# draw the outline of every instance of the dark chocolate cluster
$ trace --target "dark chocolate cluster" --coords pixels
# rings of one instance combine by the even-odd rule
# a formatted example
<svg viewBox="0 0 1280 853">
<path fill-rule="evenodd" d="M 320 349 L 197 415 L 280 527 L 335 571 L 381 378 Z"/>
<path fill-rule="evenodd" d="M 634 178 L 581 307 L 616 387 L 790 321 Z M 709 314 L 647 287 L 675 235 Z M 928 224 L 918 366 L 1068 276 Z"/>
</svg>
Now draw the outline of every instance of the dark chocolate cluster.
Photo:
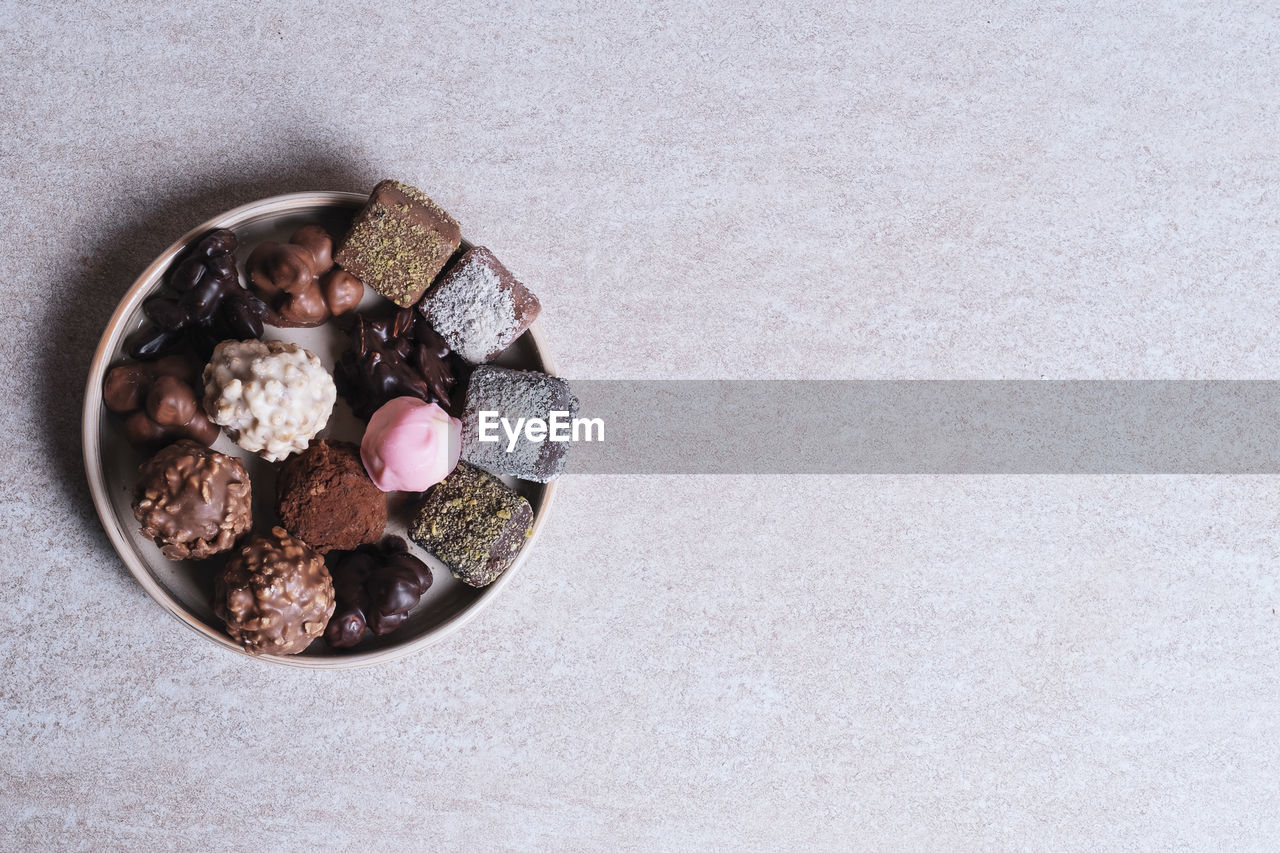
<svg viewBox="0 0 1280 853">
<path fill-rule="evenodd" d="M 382 546 L 366 545 L 344 554 L 331 565 L 336 603 L 336 607 L 325 631 L 325 639 L 332 648 L 346 648 L 354 646 L 362 639 L 366 628 L 376 636 L 382 636 L 398 628 L 432 584 L 432 575 L 426 564 L 409 553 L 406 543 L 398 537 L 390 537 Z"/>
<path fill-rule="evenodd" d="M 206 361 L 216 344 L 222 340 L 260 338 L 268 309 L 262 301 L 240 285 L 234 252 L 237 246 L 236 234 L 226 229 L 218 229 L 204 236 L 172 269 L 166 282 L 167 290 L 145 302 L 142 309 L 153 325 L 141 331 L 130 344 L 129 355 L 141 360 L 151 360 L 179 350 L 188 344 Z"/>
<path fill-rule="evenodd" d="M 335 372 L 338 392 L 345 398 L 357 416 L 366 420 L 386 402 L 397 397 L 410 396 L 437 403 L 456 417 L 457 412 L 451 400 L 455 380 L 463 365 L 423 316 L 412 308 L 404 308 L 397 311 L 388 319 L 375 319 L 359 314 L 350 335 L 350 346 L 338 361 Z"/>
</svg>

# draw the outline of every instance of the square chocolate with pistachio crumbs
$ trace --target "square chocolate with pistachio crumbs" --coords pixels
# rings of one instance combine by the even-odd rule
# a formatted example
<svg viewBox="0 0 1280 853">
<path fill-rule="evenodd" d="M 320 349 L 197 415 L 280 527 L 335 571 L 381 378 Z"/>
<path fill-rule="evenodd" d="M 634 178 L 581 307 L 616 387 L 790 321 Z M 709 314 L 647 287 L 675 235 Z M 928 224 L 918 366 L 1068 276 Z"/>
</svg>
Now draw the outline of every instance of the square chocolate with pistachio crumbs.
<svg viewBox="0 0 1280 853">
<path fill-rule="evenodd" d="M 402 307 L 409 307 L 418 301 L 462 242 L 459 225 L 452 217 L 420 190 L 396 180 L 384 180 L 375 187 L 368 202 L 357 216 L 334 256 L 337 264 L 383 296 Z"/>
<path fill-rule="evenodd" d="M 473 587 L 486 587 L 511 566 L 533 529 L 533 512 L 529 502 L 496 477 L 460 461 L 452 473 L 428 492 L 426 499 L 409 526 L 409 537 L 440 560 L 460 580 Z"/>
</svg>

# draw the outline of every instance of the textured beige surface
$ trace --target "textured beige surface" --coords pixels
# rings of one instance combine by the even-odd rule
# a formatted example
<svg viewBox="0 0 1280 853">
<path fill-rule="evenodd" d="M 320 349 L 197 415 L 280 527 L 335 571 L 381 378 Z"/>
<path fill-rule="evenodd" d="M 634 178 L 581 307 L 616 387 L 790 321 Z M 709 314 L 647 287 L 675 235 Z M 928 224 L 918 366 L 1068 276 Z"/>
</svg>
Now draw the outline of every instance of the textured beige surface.
<svg viewBox="0 0 1280 853">
<path fill-rule="evenodd" d="M 1273 847 L 1280 824 L 1280 589 L 1280 482 L 1274 478 L 585 477 L 566 481 L 541 546 L 506 595 L 462 636 L 437 649 L 373 671 L 290 671 L 239 659 L 190 634 L 144 595 L 109 549 L 84 492 L 76 427 L 83 372 L 114 301 L 151 257 L 190 225 L 241 202 L 292 189 L 363 189 L 390 175 L 423 186 L 540 295 L 555 356 L 568 377 L 1261 377 L 1280 375 L 1279 18 L 1268 2 L 869 3 L 850 13 L 831 7 L 596 3 L 487 11 L 472 5 L 257 2 L 235 10 L 209 4 L 23 3 L 0 1 L 0 425 L 6 440 L 0 556 L 0 848 L 90 849 L 395 849 L 705 849 Z"/>
</svg>

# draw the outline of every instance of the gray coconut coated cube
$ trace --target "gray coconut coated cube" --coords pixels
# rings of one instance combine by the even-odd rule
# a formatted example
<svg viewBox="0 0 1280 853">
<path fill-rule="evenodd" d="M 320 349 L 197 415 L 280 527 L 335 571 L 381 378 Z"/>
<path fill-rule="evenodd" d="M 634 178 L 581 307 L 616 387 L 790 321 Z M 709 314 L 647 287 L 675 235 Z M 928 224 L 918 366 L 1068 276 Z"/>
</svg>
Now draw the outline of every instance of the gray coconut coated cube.
<svg viewBox="0 0 1280 853">
<path fill-rule="evenodd" d="M 537 482 L 549 482 L 562 473 L 571 443 L 567 441 L 553 441 L 549 435 L 540 441 L 531 439 L 521 424 L 537 418 L 550 424 L 554 412 L 561 422 L 570 421 L 578 415 L 578 401 L 565 381 L 545 374 L 486 365 L 475 369 L 468 385 L 462 423 L 461 456 L 463 460 L 494 474 L 505 474 Z M 481 441 L 482 415 L 490 426 L 486 431 L 490 438 L 496 434 L 497 440 Z M 507 429 L 520 431 L 514 442 Z"/>
</svg>

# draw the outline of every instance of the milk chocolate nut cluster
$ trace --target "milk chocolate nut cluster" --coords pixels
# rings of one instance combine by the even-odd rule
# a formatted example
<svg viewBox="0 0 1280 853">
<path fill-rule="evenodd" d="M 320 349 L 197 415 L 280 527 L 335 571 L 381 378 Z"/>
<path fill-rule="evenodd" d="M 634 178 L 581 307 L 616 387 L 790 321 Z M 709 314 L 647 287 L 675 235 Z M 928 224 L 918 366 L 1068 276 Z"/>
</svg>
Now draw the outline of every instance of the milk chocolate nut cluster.
<svg viewBox="0 0 1280 853">
<path fill-rule="evenodd" d="M 350 273 L 334 266 L 332 237 L 322 226 L 310 225 L 295 231 L 288 243 L 264 242 L 256 247 L 246 262 L 246 272 L 252 288 L 266 303 L 269 309 L 267 323 L 279 327 L 312 327 L 321 325 L 332 316 L 340 315 L 355 308 L 363 296 L 363 284 Z"/>
<path fill-rule="evenodd" d="M 247 472 L 239 460 L 214 451 L 194 441 L 183 439 L 162 449 L 141 467 L 132 508 L 144 535 L 153 539 L 169 560 L 200 559 L 228 550 L 251 525 L 251 485 Z"/>
<path fill-rule="evenodd" d="M 250 537 L 228 562 L 225 568 L 215 579 L 214 612 L 225 624 L 228 635 L 252 654 L 297 654 L 323 633 L 335 606 L 332 580 L 322 558 L 304 543 L 291 537 L 281 528 L 275 526 L 267 536 L 256 534 Z"/>
<path fill-rule="evenodd" d="M 207 358 L 219 341 L 231 338 L 240 339 L 261 338 L 267 306 L 240 285 L 234 253 L 238 243 L 235 233 L 225 228 L 208 233 L 174 266 L 167 280 L 167 290 L 143 303 L 143 311 L 152 323 L 131 342 L 129 355 L 141 360 L 150 360 L 176 351 L 189 343 L 202 358 Z"/>
<path fill-rule="evenodd" d="M 199 379 L 199 368 L 184 355 L 173 355 L 151 362 L 135 362 L 117 366 L 108 373 L 104 385 L 104 402 L 109 410 L 125 417 L 125 430 L 130 442 L 139 447 L 155 447 L 171 439 L 188 438 L 212 446 L 219 434 L 219 429 L 204 415 L 195 386 Z"/>
<path fill-rule="evenodd" d="M 350 345 L 337 362 L 335 377 L 339 391 L 358 417 L 367 420 L 386 402 L 396 397 L 409 396 L 437 403 L 447 411 L 456 414 L 451 399 L 455 378 L 462 366 L 443 339 L 423 316 L 411 308 L 398 309 L 389 319 L 376 319 L 360 314 L 350 334 Z"/>
<path fill-rule="evenodd" d="M 365 545 L 344 555 L 333 565 L 332 572 L 337 606 L 325 632 L 325 640 L 331 647 L 344 648 L 354 646 L 360 641 L 367 627 L 375 636 L 382 636 L 398 628 L 432 583 L 432 575 L 426 564 L 409 553 L 405 541 L 391 536 L 383 546 Z"/>
</svg>

